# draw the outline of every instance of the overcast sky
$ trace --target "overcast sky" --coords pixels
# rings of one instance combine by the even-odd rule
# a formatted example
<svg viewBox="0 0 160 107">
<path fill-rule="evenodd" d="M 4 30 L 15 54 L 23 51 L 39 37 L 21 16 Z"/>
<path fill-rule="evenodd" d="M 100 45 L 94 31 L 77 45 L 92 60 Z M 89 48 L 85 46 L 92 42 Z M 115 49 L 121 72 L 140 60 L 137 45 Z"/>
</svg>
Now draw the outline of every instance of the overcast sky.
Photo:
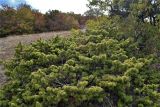
<svg viewBox="0 0 160 107">
<path fill-rule="evenodd" d="M 79 13 L 83 14 L 88 8 L 86 6 L 87 2 L 88 4 L 87 0 L 0 0 L 0 4 L 7 4 L 13 6 L 17 6 L 17 5 L 22 3 L 26 3 L 30 5 L 34 8 L 39 10 L 44 13 L 50 9 L 52 10 L 56 9 L 59 10 L 63 12 L 70 12 Z"/>
</svg>

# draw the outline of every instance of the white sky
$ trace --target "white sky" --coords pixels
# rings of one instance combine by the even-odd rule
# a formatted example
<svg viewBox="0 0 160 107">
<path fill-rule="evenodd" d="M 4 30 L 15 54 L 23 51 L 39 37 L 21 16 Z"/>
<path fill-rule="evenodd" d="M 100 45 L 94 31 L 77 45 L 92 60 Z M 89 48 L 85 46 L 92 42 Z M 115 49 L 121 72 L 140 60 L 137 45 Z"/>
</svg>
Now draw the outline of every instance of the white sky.
<svg viewBox="0 0 160 107">
<path fill-rule="evenodd" d="M 86 0 L 26 0 L 26 2 L 32 6 L 34 8 L 39 10 L 43 13 L 44 13 L 50 9 L 52 10 L 56 9 L 61 11 L 64 12 L 71 12 L 84 14 L 83 13 L 87 10 L 89 9 L 86 7 L 86 4 L 89 2 Z"/>
</svg>

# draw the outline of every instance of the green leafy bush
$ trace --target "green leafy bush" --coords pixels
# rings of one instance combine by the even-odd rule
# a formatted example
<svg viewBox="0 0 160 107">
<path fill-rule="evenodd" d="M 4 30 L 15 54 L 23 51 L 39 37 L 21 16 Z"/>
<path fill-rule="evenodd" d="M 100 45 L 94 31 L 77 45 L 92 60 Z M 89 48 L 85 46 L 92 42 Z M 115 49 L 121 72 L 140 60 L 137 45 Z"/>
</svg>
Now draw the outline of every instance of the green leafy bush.
<svg viewBox="0 0 160 107">
<path fill-rule="evenodd" d="M 145 55 L 154 54 L 158 54 L 159 57 L 160 43 L 160 38 L 159 34 L 160 34 L 159 26 L 154 26 L 152 25 L 148 22 L 144 23 L 137 21 L 136 17 L 130 16 L 124 19 L 122 17 L 118 16 L 111 17 L 109 16 L 104 16 L 102 17 L 97 18 L 97 20 L 89 20 L 87 23 L 87 31 L 88 35 L 93 34 L 102 35 L 106 35 L 110 37 L 115 39 L 122 40 L 128 39 L 128 38 L 132 40 L 132 44 L 129 45 L 133 45 L 128 49 L 132 50 L 135 44 L 137 47 L 137 51 L 133 50 L 130 52 L 134 55 L 144 57 Z"/>
<path fill-rule="evenodd" d="M 130 43 L 131 43 L 129 39 L 124 40 L 120 41 L 116 39 L 110 38 L 108 36 L 98 35 L 91 35 L 87 36 L 84 34 L 75 31 L 71 37 L 67 38 L 61 38 L 57 37 L 53 39 L 48 41 L 40 40 L 30 45 L 23 45 L 19 44 L 16 49 L 15 57 L 11 61 L 6 63 L 8 82 L 1 90 L 0 99 L 0 107 L 96 107 L 107 106 L 111 107 L 115 106 L 119 107 L 132 106 L 142 106 L 149 107 L 153 106 L 157 107 L 160 106 L 160 94 L 158 90 L 159 86 L 159 79 L 160 73 L 151 66 L 154 61 L 154 57 L 148 56 L 144 58 L 140 58 L 130 55 L 130 53 L 127 49 Z"/>
</svg>

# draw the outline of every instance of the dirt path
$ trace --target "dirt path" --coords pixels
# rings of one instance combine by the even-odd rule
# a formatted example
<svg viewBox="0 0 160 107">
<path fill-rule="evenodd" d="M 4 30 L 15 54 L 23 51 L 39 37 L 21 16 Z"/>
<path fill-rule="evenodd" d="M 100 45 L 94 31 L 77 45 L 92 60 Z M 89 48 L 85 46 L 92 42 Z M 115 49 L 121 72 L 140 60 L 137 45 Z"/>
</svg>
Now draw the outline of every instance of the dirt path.
<svg viewBox="0 0 160 107">
<path fill-rule="evenodd" d="M 0 61 L 4 61 L 10 58 L 14 55 L 14 49 L 20 41 L 23 44 L 28 44 L 37 40 L 41 38 L 42 39 L 50 39 L 58 35 L 65 36 L 67 36 L 71 33 L 68 31 L 64 31 L 62 32 L 51 32 L 47 33 L 33 34 L 27 35 L 11 36 L 3 38 L 0 38 Z M 5 79 L 3 66 L 1 64 L 0 66 L 0 86 L 4 83 Z"/>
</svg>

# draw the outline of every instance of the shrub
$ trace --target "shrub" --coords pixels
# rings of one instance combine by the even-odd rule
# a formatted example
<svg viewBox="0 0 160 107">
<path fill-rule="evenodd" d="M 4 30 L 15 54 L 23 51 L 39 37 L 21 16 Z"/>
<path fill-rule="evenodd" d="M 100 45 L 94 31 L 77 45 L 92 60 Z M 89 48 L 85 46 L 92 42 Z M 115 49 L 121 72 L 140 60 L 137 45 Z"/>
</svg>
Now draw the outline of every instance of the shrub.
<svg viewBox="0 0 160 107">
<path fill-rule="evenodd" d="M 51 31 L 55 31 L 68 30 L 72 30 L 70 29 L 74 28 L 76 29 L 80 27 L 79 26 L 78 20 L 77 20 L 72 16 L 68 14 L 64 13 L 62 13 L 58 11 L 54 10 L 56 11 L 50 11 L 47 13 L 46 14 L 46 25 L 48 30 Z"/>
<path fill-rule="evenodd" d="M 34 16 L 32 12 L 31 7 L 30 7 L 27 5 L 24 5 L 20 6 L 17 10 L 16 19 L 17 17 L 16 23 L 17 21 L 16 26 L 15 33 L 14 34 L 18 33 L 17 34 L 31 33 L 35 32 L 33 30 L 34 20 Z"/>
<path fill-rule="evenodd" d="M 38 33 L 39 32 L 43 32 L 47 31 L 46 26 L 46 20 L 44 15 L 38 11 L 34 10 L 36 11 L 33 11 L 34 17 L 34 32 Z"/>
<path fill-rule="evenodd" d="M 113 106 L 123 107 L 128 106 L 145 106 L 149 107 L 153 106 L 157 107 L 160 106 L 159 101 L 160 97 L 160 93 L 158 91 L 159 83 L 159 79 L 160 73 L 151 66 L 154 60 L 154 57 L 145 56 L 145 58 L 139 58 L 135 56 L 130 56 L 127 50 L 130 43 L 131 43 L 129 39 L 121 41 L 101 35 L 87 35 L 74 31 L 74 35 L 68 38 L 61 38 L 57 37 L 53 39 L 48 41 L 40 40 L 30 45 L 23 45 L 19 44 L 16 49 L 15 57 L 11 61 L 5 64 L 8 70 L 6 74 L 8 77 L 8 83 L 2 88 L 0 96 L 0 107 L 18 107 L 16 106 L 24 107 L 90 107 Z"/>
<path fill-rule="evenodd" d="M 10 34 L 11 33 L 12 33 L 15 28 L 16 18 L 15 16 L 16 12 L 14 9 L 6 6 L 5 8 L 4 6 L 2 10 L 0 10 L 0 37 L 3 37 Z"/>
</svg>

